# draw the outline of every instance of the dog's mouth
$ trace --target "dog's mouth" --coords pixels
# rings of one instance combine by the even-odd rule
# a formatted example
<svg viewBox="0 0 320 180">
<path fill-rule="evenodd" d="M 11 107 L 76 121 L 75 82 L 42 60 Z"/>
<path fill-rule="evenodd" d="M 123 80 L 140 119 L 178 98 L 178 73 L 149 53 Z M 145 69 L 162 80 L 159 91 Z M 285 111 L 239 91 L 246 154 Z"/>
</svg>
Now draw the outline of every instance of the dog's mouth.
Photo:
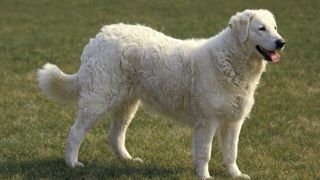
<svg viewBox="0 0 320 180">
<path fill-rule="evenodd" d="M 269 51 L 258 45 L 256 45 L 256 48 L 259 53 L 264 57 L 264 59 L 273 63 L 278 63 L 280 60 L 280 54 L 276 51 Z"/>
</svg>

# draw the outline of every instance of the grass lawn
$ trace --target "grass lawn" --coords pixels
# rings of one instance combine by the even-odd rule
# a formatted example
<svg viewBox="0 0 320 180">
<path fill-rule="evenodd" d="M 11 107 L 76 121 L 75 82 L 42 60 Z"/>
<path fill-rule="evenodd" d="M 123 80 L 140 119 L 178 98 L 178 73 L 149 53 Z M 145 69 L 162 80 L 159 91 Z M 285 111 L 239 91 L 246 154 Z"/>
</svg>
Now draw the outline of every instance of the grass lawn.
<svg viewBox="0 0 320 180">
<path fill-rule="evenodd" d="M 107 135 L 110 123 L 107 119 L 100 122 L 86 137 L 80 150 L 80 160 L 85 163 L 85 168 L 71 170 L 64 163 L 64 151 L 67 132 L 75 119 L 76 106 L 62 104 L 46 99 L 37 87 L 36 80 L 37 69 L 47 62 L 57 64 L 64 72 L 73 73 L 79 68 L 81 51 L 90 38 L 95 36 L 102 25 L 121 22 L 145 24 L 176 38 L 194 38 L 210 37 L 226 27 L 230 16 L 247 8 L 265 8 L 271 10 L 276 16 L 280 33 L 284 36 L 287 42 L 280 64 L 268 66 L 256 94 L 256 102 L 249 120 L 245 123 L 240 137 L 238 163 L 241 170 L 255 179 L 320 179 L 320 36 L 320 1 L 316 0 L 295 1 L 291 0 L 250 0 L 246 1 L 220 0 L 203 0 L 199 1 L 183 0 L 143 0 L 129 1 L 121 0 L 115 1 L 107 0 L 0 0 L 0 179 L 52 179 L 73 178 L 95 179 L 195 179 L 191 161 L 191 130 L 160 117 L 151 117 L 142 110 L 138 112 L 128 131 L 127 138 L 127 147 L 133 156 L 140 157 L 146 162 L 142 164 L 118 161 L 112 154 L 107 144 Z M 221 162 L 221 155 L 218 151 L 216 140 L 214 140 L 212 158 L 210 162 L 210 173 L 220 179 L 228 178 Z"/>
</svg>

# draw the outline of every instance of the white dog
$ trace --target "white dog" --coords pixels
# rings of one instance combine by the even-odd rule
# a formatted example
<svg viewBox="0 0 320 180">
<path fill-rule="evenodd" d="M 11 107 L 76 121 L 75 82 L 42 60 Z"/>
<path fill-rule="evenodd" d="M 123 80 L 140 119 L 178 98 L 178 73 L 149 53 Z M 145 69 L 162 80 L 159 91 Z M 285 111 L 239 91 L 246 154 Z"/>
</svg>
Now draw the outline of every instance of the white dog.
<svg viewBox="0 0 320 180">
<path fill-rule="evenodd" d="M 78 112 L 76 120 L 69 132 L 66 150 L 66 163 L 72 167 L 84 165 L 78 161 L 79 147 L 87 132 L 101 117 L 108 116 L 113 120 L 108 139 L 111 148 L 115 155 L 121 159 L 143 161 L 138 158 L 132 158 L 125 146 L 125 133 L 138 108 L 140 101 L 158 112 L 193 128 L 193 161 L 197 176 L 201 178 L 209 178 L 208 164 L 211 154 L 211 147 L 213 136 L 217 134 L 223 155 L 223 162 L 229 174 L 235 176 L 249 178 L 249 176 L 241 173 L 236 163 L 238 141 L 240 130 L 254 103 L 254 93 L 267 61 L 277 63 L 280 59 L 278 52 L 284 46 L 285 41 L 278 33 L 274 17 L 268 10 L 246 10 L 231 17 L 228 27 L 212 38 L 203 40 L 179 40 L 167 36 L 150 28 L 139 25 L 132 25 L 120 24 L 104 26 L 100 32 L 86 46 L 81 57 L 81 66 L 77 73 L 73 75 L 64 74 L 56 65 L 47 64 L 38 73 L 39 86 L 49 98 L 66 101 L 78 100 Z"/>
</svg>

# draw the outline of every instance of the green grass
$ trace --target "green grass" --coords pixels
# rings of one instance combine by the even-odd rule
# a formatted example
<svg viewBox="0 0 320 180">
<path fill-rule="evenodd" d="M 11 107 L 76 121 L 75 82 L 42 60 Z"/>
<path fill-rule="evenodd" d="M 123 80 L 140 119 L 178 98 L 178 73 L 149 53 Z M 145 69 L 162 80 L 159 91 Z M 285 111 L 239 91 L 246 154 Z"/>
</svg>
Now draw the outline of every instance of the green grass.
<svg viewBox="0 0 320 180">
<path fill-rule="evenodd" d="M 255 0 L 242 1 L 210 0 L 195 1 L 185 0 L 168 1 L 144 0 L 131 1 L 73 0 L 64 1 L 60 0 L 0 0 L 0 152 L 0 179 L 60 179 L 64 178 L 105 179 L 195 179 L 191 162 L 191 130 L 177 125 L 168 120 L 157 117 L 151 117 L 143 111 L 139 111 L 128 131 L 127 146 L 132 155 L 143 158 L 146 163 L 142 164 L 118 161 L 112 154 L 107 145 L 107 135 L 110 123 L 108 120 L 103 120 L 87 135 L 80 152 L 80 160 L 86 164 L 85 168 L 72 170 L 66 167 L 63 158 L 67 132 L 74 120 L 76 107 L 47 100 L 36 86 L 36 70 L 46 62 L 55 63 L 66 72 L 73 73 L 78 69 L 80 62 L 79 58 L 83 48 L 90 38 L 94 36 L 103 25 L 120 22 L 145 24 L 174 37 L 185 38 L 210 37 L 226 27 L 229 17 L 238 11 L 248 8 L 269 8 L 276 16 L 280 32 L 287 39 L 287 45 L 282 55 L 282 62 L 278 65 L 269 65 L 256 94 L 256 102 L 249 120 L 245 123 L 240 139 L 238 163 L 243 172 L 248 173 L 254 179 L 320 179 L 320 58 L 319 54 L 320 40 L 320 20 L 319 16 L 320 2 L 316 0 L 301 1 Z M 226 178 L 226 174 L 221 162 L 221 156 L 214 141 L 213 156 L 210 162 L 210 172 L 219 178 Z"/>
</svg>

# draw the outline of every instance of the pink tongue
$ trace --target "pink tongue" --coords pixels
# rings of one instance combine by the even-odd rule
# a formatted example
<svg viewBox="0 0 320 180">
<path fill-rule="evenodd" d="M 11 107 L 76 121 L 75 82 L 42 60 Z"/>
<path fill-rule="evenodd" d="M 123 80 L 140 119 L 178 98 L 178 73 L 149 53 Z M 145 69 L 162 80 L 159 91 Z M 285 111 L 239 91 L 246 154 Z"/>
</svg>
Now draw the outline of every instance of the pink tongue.
<svg viewBox="0 0 320 180">
<path fill-rule="evenodd" d="M 271 59 L 273 63 L 278 63 L 280 60 L 280 55 L 275 51 L 273 52 L 268 52 L 268 54 Z"/>
</svg>

